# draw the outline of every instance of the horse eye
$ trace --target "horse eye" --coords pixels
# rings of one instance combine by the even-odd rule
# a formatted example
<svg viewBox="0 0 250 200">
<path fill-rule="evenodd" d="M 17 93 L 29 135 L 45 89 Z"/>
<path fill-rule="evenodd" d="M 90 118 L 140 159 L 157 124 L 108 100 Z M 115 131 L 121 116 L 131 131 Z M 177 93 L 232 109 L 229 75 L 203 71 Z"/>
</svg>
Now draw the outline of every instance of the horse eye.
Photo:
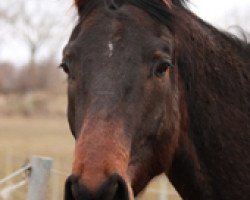
<svg viewBox="0 0 250 200">
<path fill-rule="evenodd" d="M 167 62 L 161 62 L 163 63 L 159 63 L 156 67 L 154 71 L 154 75 L 158 77 L 162 77 L 169 68 L 172 67 L 172 64 L 171 64 Z"/>
<path fill-rule="evenodd" d="M 69 68 L 67 64 L 68 63 L 62 62 L 64 63 L 61 63 L 59 67 L 63 69 L 63 71 L 67 74 L 69 74 Z"/>
</svg>

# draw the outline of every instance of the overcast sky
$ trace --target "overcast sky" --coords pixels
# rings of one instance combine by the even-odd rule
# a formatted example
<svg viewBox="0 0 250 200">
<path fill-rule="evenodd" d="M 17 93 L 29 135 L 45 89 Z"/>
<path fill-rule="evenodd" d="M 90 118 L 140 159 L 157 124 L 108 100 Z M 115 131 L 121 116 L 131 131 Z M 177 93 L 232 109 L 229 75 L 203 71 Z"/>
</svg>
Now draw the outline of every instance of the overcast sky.
<svg viewBox="0 0 250 200">
<path fill-rule="evenodd" d="M 247 30 L 250 31 L 250 23 L 247 21 L 250 21 L 250 14 L 250 0 L 191 0 L 191 9 L 199 16 L 206 21 L 207 21 L 218 27 L 228 30 L 228 26 L 236 24 L 242 26 Z M 0 51 L 0 61 L 9 61 L 19 65 L 27 62 L 29 55 L 27 52 L 27 50 L 23 44 L 14 40 L 9 40 L 10 38 L 6 37 L 5 41 L 3 41 Z M 71 18 L 72 14 L 72 0 L 33 0 L 36 1 L 41 1 L 49 8 L 47 9 L 52 9 L 60 7 L 60 12 L 56 13 Z M 1 0 L 0 5 L 4 2 Z M 4 0 L 7 2 L 10 0 Z M 60 53 L 57 54 L 60 55 Z"/>
<path fill-rule="evenodd" d="M 248 17 L 248 21 L 250 21 L 249 16 L 250 18 L 250 0 L 191 0 L 191 7 L 194 12 L 199 16 L 209 22 L 215 25 L 218 25 L 222 27 L 227 28 L 228 25 L 235 25 L 232 23 L 235 23 L 233 18 L 236 18 L 236 16 L 230 16 L 231 15 L 236 15 L 240 18 L 239 21 L 241 20 L 245 21 L 241 23 L 246 23 L 246 16 Z M 248 28 L 250 27 L 246 27 L 244 28 Z"/>
</svg>

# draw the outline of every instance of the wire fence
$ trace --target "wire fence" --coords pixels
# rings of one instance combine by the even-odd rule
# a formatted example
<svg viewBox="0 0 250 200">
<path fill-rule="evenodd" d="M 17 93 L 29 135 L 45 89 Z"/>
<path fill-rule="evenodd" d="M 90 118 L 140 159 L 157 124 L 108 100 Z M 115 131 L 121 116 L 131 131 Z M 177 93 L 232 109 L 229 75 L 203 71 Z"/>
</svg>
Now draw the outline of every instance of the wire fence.
<svg viewBox="0 0 250 200">
<path fill-rule="evenodd" d="M 27 186 L 28 190 L 27 199 L 30 200 L 43 200 L 49 198 L 44 196 L 48 193 L 47 191 L 49 183 L 49 175 L 52 175 L 53 179 L 52 181 L 53 183 L 51 195 L 49 199 L 56 200 L 62 199 L 59 193 L 58 189 L 60 186 L 59 181 L 59 177 L 65 180 L 69 173 L 65 171 L 54 168 L 52 168 L 52 159 L 48 158 L 34 157 L 31 162 L 27 163 L 15 171 L 0 180 L 0 195 L 0 199 L 9 200 L 12 194 L 23 187 Z M 152 199 L 151 197 L 146 198 L 146 196 L 154 195 L 153 199 L 157 200 L 169 200 L 176 199 L 174 200 L 180 199 L 175 191 L 169 190 L 169 184 L 161 178 L 158 181 L 158 188 L 151 188 L 151 187 L 146 190 L 147 195 L 142 196 L 137 199 Z"/>
<path fill-rule="evenodd" d="M 52 163 L 52 159 L 43 157 L 33 157 L 30 163 L 28 163 L 23 166 L 0 180 L 0 185 L 7 185 L 0 190 L 0 197 L 5 200 L 9 199 L 13 192 L 21 188 L 26 185 L 28 185 L 28 195 L 27 199 L 30 200 L 35 200 L 46 199 L 47 188 L 49 175 L 51 169 Z M 17 177 L 21 177 L 22 178 L 14 183 L 13 184 L 12 180 Z"/>
<path fill-rule="evenodd" d="M 2 179 L 0 179 L 0 185 L 5 183 L 15 177 L 25 172 L 26 172 L 30 171 L 31 167 L 31 164 L 30 163 L 22 167 L 21 168 L 14 172 Z"/>
</svg>

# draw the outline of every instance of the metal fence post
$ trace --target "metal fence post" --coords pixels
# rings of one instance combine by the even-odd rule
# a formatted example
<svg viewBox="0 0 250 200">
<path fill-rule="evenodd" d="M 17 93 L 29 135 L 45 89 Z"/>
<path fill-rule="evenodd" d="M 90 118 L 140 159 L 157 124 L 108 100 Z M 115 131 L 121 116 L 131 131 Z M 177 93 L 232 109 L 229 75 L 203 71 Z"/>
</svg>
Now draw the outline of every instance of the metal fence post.
<svg viewBox="0 0 250 200">
<path fill-rule="evenodd" d="M 28 200 L 45 200 L 47 199 L 48 187 L 50 171 L 52 166 L 53 161 L 51 158 L 41 157 L 33 157 L 31 161 L 31 173 L 29 182 L 28 187 Z"/>
</svg>

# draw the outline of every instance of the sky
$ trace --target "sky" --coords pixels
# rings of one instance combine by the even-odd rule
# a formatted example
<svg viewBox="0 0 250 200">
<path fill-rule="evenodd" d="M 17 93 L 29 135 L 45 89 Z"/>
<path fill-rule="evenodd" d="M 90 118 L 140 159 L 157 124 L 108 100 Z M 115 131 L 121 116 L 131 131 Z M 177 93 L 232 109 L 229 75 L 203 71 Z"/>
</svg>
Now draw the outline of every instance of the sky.
<svg viewBox="0 0 250 200">
<path fill-rule="evenodd" d="M 235 23 L 235 16 L 231 16 L 233 15 L 237 12 L 238 17 L 240 18 L 239 21 L 243 20 L 246 21 L 246 16 L 248 12 L 248 21 L 250 21 L 250 0 L 197 0 L 191 0 L 191 7 L 194 12 L 203 19 L 213 24 L 214 25 L 219 26 L 223 28 L 227 28 L 227 26 L 232 25 Z"/>
<path fill-rule="evenodd" d="M 222 29 L 230 31 L 230 26 L 234 25 L 238 25 L 242 26 L 246 30 L 250 32 L 250 23 L 247 21 L 250 21 L 250 0 L 191 0 L 190 8 L 194 12 L 200 17 L 206 21 Z M 0 37 L 1 44 L 0 49 L 0 61 L 4 61 L 11 62 L 19 66 L 25 63 L 29 60 L 29 55 L 28 50 L 24 43 L 20 42 L 19 40 L 12 37 L 7 33 L 3 33 L 0 28 L 0 34 L 6 36 L 2 38 L 2 42 Z M 73 24 L 72 12 L 74 12 L 74 9 L 72 9 L 72 0 L 27 0 L 30 1 L 38 1 L 43 2 L 43 9 L 52 11 L 57 9 L 56 15 L 60 17 L 68 18 L 69 20 L 66 24 L 64 29 L 65 33 L 61 43 L 58 47 L 58 52 L 57 57 L 59 58 L 61 54 L 60 52 L 67 39 Z M 45 49 L 44 52 L 41 52 L 40 59 L 43 59 L 43 54 L 45 55 L 47 50 L 49 49 Z M 6 0 L 5 2 L 16 1 L 20 1 L 18 0 Z M 4 2 L 4 1 L 0 1 L 0 7 Z"/>
</svg>

